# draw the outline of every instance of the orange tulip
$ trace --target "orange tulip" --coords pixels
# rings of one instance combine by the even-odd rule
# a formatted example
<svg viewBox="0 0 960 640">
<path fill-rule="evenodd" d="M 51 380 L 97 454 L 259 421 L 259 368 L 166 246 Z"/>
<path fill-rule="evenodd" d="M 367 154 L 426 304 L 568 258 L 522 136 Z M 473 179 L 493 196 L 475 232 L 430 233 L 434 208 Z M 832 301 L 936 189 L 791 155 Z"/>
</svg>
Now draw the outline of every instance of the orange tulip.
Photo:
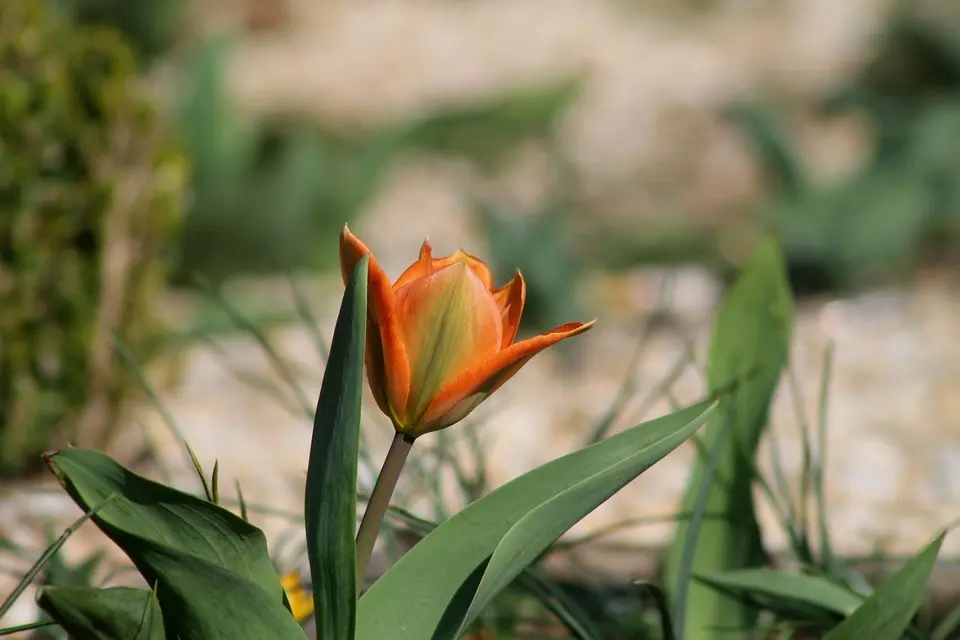
<svg viewBox="0 0 960 640">
<path fill-rule="evenodd" d="M 464 418 L 511 377 L 538 352 L 565 339 L 587 331 L 595 322 L 565 324 L 537 337 L 515 342 L 525 299 L 525 283 L 519 271 L 507 285 L 494 289 L 490 270 L 484 262 L 460 250 L 444 258 L 433 258 L 430 244 L 424 240 L 418 260 L 408 267 L 392 285 L 384 270 L 377 264 L 368 248 L 345 226 L 341 235 L 340 252 L 342 274 L 345 282 L 362 256 L 370 255 L 369 265 L 366 364 L 369 385 L 380 409 L 391 419 L 397 431 L 412 438 L 446 427 Z"/>
</svg>

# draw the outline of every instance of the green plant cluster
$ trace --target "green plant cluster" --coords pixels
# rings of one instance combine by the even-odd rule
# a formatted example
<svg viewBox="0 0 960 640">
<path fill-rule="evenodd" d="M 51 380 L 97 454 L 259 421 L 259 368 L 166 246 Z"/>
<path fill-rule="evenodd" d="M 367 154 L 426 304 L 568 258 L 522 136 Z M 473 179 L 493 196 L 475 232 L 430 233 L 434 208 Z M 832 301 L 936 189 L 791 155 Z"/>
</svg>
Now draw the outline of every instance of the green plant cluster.
<svg viewBox="0 0 960 640">
<path fill-rule="evenodd" d="M 807 289 L 847 289 L 902 279 L 923 266 L 960 257 L 960 146 L 956 142 L 960 135 L 960 13 L 948 3 L 902 2 L 892 17 L 875 56 L 846 84 L 809 107 L 823 118 L 856 115 L 868 125 L 869 157 L 851 176 L 833 184 L 813 180 L 774 110 L 756 103 L 735 108 L 732 115 L 755 144 L 776 190 L 764 222 L 778 230 L 796 283 Z"/>
<path fill-rule="evenodd" d="M 224 92 L 224 77 L 235 40 L 230 35 L 201 42 L 184 61 L 174 118 L 193 172 L 192 198 L 186 215 L 176 281 L 189 284 L 197 275 L 215 283 L 238 273 L 282 272 L 290 269 L 331 267 L 336 255 L 323 251 L 327 242 L 374 192 L 380 176 L 395 150 L 390 132 L 355 136 L 336 136 L 304 117 L 265 118 L 240 111 Z"/>
<path fill-rule="evenodd" d="M 101 446 L 116 422 L 123 396 L 131 385 L 111 346 L 112 334 L 140 361 L 147 362 L 160 342 L 153 308 L 167 278 L 168 249 L 180 217 L 185 174 L 181 156 L 170 146 L 167 131 L 137 87 L 133 56 L 118 34 L 109 30 L 76 28 L 40 1 L 6 0 L 0 17 L 0 476 L 18 473 L 37 464 L 41 451 L 75 436 L 88 425 L 87 442 Z"/>
<path fill-rule="evenodd" d="M 178 31 L 184 28 L 184 9 L 187 4 L 186 0 L 139 0 L 132 2 L 125 0 L 52 0 L 57 8 L 61 10 L 79 25 L 114 28 L 121 32 L 140 63 L 148 64 L 168 51 L 176 43 Z"/>
<path fill-rule="evenodd" d="M 175 120 L 193 170 L 192 198 L 185 222 L 176 281 L 188 284 L 197 275 L 216 283 L 238 273 L 273 273 L 302 268 L 329 268 L 336 265 L 336 256 L 328 250 L 329 240 L 377 194 L 384 175 L 404 154 L 417 152 L 466 158 L 481 170 L 493 170 L 521 140 L 544 137 L 580 87 L 570 79 L 556 84 L 517 91 L 468 107 L 441 108 L 410 120 L 361 131 L 336 131 L 303 115 L 265 117 L 243 112 L 225 93 L 225 76 L 236 40 L 230 35 L 202 41 L 182 62 Z"/>
<path fill-rule="evenodd" d="M 874 587 L 832 552 L 823 512 L 822 451 L 804 457 L 804 491 L 812 490 L 820 529 L 814 531 L 805 517 L 784 519 L 801 572 L 772 568 L 764 551 L 755 504 L 757 445 L 767 423 L 768 409 L 786 363 L 795 313 L 781 253 L 774 241 L 762 243 L 726 296 L 715 322 L 706 370 L 708 387 L 704 400 L 592 443 L 532 470 L 476 500 L 441 523 L 432 523 L 395 511 L 416 543 L 366 590 L 355 544 L 358 459 L 362 459 L 360 429 L 367 309 L 367 259 L 359 261 L 344 295 L 316 408 L 306 481 L 304 526 L 318 640 L 454 640 L 484 627 L 487 613 L 506 594 L 521 588 L 554 615 L 565 636 L 586 640 L 619 637 L 707 640 L 735 637 L 822 637 L 831 640 L 947 640 L 960 624 L 957 612 L 930 633 L 915 623 L 944 533 Z M 247 507 L 240 496 L 240 516 L 221 506 L 217 466 L 209 480 L 195 461 L 205 494 L 191 495 L 136 475 L 103 454 L 88 449 L 67 449 L 44 457 L 67 493 L 86 512 L 67 533 L 89 519 L 127 554 L 147 585 L 143 587 L 44 586 L 37 595 L 40 606 L 51 619 L 28 627 L 59 625 L 77 640 L 181 639 L 186 640 L 305 639 L 267 552 L 264 534 L 247 520 Z M 659 619 L 640 636 L 610 630 L 549 580 L 536 566 L 570 527 L 680 445 L 692 439 L 699 449 L 664 578 L 665 587 L 638 581 L 636 596 L 651 593 Z M 47 552 L 0 607 L 0 619 L 53 553 Z"/>
</svg>

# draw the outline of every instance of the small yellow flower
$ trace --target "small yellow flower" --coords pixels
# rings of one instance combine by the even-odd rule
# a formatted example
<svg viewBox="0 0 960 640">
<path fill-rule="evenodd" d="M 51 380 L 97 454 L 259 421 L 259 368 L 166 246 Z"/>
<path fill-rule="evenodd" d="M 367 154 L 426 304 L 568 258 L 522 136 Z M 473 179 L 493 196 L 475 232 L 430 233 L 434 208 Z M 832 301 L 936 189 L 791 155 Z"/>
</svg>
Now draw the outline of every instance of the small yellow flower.
<svg viewBox="0 0 960 640">
<path fill-rule="evenodd" d="M 300 573 L 296 570 L 292 570 L 286 574 L 281 579 L 281 583 L 291 607 L 293 616 L 299 622 L 303 622 L 313 614 L 314 608 L 312 593 L 304 586 Z"/>
</svg>

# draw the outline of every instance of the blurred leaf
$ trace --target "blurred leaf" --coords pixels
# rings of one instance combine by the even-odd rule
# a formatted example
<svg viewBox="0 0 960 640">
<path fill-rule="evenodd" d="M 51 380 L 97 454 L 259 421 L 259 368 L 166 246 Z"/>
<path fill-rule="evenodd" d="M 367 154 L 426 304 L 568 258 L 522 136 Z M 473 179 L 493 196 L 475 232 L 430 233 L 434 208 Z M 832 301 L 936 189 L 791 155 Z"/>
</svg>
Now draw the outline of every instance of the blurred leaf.
<svg viewBox="0 0 960 640">
<path fill-rule="evenodd" d="M 135 3 L 124 0 L 57 0 L 56 4 L 60 9 L 64 10 L 79 24 L 101 27 L 108 26 L 118 29 L 134 48 L 139 59 L 146 62 L 152 61 L 166 52 L 175 42 L 180 29 L 183 10 L 186 4 L 184 0 L 139 0 Z"/>
<path fill-rule="evenodd" d="M 779 192 L 786 196 L 798 194 L 804 191 L 807 186 L 805 172 L 794 142 L 790 140 L 782 125 L 772 110 L 759 104 L 738 104 L 727 109 L 727 117 L 741 129 L 745 136 L 756 148 L 768 178 Z"/>
<path fill-rule="evenodd" d="M 911 173 L 898 166 L 887 169 L 876 169 L 861 177 L 832 187 L 813 189 L 797 198 L 779 201 L 770 212 L 792 269 L 817 267 L 828 277 L 837 281 L 829 285 L 851 286 L 872 282 L 901 273 L 909 266 L 924 238 L 931 201 L 930 189 Z"/>
<path fill-rule="evenodd" d="M 500 98 L 483 103 L 445 110 L 427 117 L 411 126 L 405 139 L 410 146 L 438 153 L 466 155 L 485 168 L 491 168 L 501 162 L 505 154 L 514 149 L 518 141 L 533 137 L 542 138 L 548 134 L 557 119 L 579 95 L 581 86 L 580 77 L 575 77 L 551 86 L 519 90 Z"/>
<path fill-rule="evenodd" d="M 393 128 L 355 135 L 333 132 L 306 116 L 255 116 L 242 113 L 228 98 L 222 86 L 236 39 L 223 35 L 204 42 L 187 58 L 182 100 L 176 115 L 194 169 L 193 196 L 182 243 L 177 283 L 190 283 L 197 274 L 216 284 L 234 274 L 273 273 L 302 268 L 327 268 L 336 262 L 334 252 L 324 251 L 321 240 L 335 233 L 377 189 L 382 173 L 397 152 L 403 134 Z"/>
<path fill-rule="evenodd" d="M 649 591 L 654 600 L 657 611 L 659 615 L 660 621 L 661 636 L 662 640 L 677 640 L 675 633 L 668 600 L 665 592 L 661 587 L 653 583 L 642 580 L 634 580 L 633 584 L 642 589 Z"/>
<path fill-rule="evenodd" d="M 849 615 L 864 601 L 864 597 L 825 577 L 784 572 L 767 569 L 742 569 L 709 576 L 696 576 L 697 580 L 713 588 L 730 595 L 752 606 L 771 611 L 788 619 L 807 620 L 817 616 L 831 618 Z"/>
<path fill-rule="evenodd" d="M 539 571 L 528 568 L 519 577 L 518 582 L 529 590 L 543 605 L 548 608 L 570 632 L 573 638 L 577 640 L 602 640 L 602 635 L 589 615 L 579 604 L 576 599 L 570 596 L 550 578 Z"/>
<path fill-rule="evenodd" d="M 79 640 L 164 640 L 166 636 L 161 612 L 155 594 L 150 590 L 121 587 L 101 589 L 83 587 L 62 587 L 46 586 L 38 591 L 38 603 L 49 615 L 73 637 Z"/>
<path fill-rule="evenodd" d="M 633 428 L 591 446 L 558 459 L 525 474 L 469 505 L 420 541 L 387 572 L 359 601 L 357 635 L 360 640 L 444 638 L 455 638 L 483 607 L 558 538 L 566 529 L 689 437 L 714 410 L 713 402 L 704 402 Z"/>
<path fill-rule="evenodd" d="M 700 534 L 717 469 L 725 451 L 732 429 L 729 409 L 708 450 L 695 440 L 699 453 L 707 453 L 707 462 L 703 471 L 699 489 L 691 511 L 681 555 L 677 564 L 678 568 L 674 577 L 675 583 L 682 586 L 675 593 L 672 603 L 671 621 L 675 621 L 677 637 L 685 638 L 686 615 L 694 562 L 695 563 Z"/>
<path fill-rule="evenodd" d="M 960 603 L 937 625 L 931 634 L 930 640 L 947 640 L 960 636 L 960 633 L 957 633 L 960 628 Z"/>
<path fill-rule="evenodd" d="M 353 640 L 356 621 L 357 576 L 355 532 L 358 454 L 367 314 L 367 284 L 368 258 L 364 257 L 356 265 L 343 297 L 316 410 L 306 483 L 305 508 L 305 524 L 315 611 L 320 612 L 317 618 L 317 636 L 319 640 Z"/>
<path fill-rule="evenodd" d="M 195 195 L 203 207 L 209 206 L 203 201 L 214 198 L 230 198 L 229 187 L 237 184 L 244 171 L 254 162 L 259 132 L 255 122 L 243 117 L 229 102 L 225 94 L 223 79 L 236 43 L 236 39 L 228 34 L 202 41 L 185 59 L 183 66 L 185 70 L 179 93 L 180 102 L 174 115 L 180 135 L 191 164 Z"/>
<path fill-rule="evenodd" d="M 899 640 L 922 603 L 929 578 L 936 561 L 945 533 L 942 533 L 902 568 L 888 578 L 846 619 L 825 636 L 825 640 Z"/>
<path fill-rule="evenodd" d="M 731 423 L 731 435 L 717 462 L 716 475 L 707 497 L 706 510 L 712 517 L 700 524 L 691 571 L 696 575 L 708 575 L 762 564 L 764 557 L 753 497 L 753 473 L 758 445 L 767 421 L 768 409 L 788 355 L 793 319 L 793 306 L 779 250 L 771 239 L 762 243 L 726 296 L 719 311 L 711 340 L 707 370 L 708 383 L 713 391 L 735 382 L 741 382 L 721 404 L 721 410 L 714 414 L 701 437 L 704 448 L 710 450 L 722 431 L 727 415 Z M 685 618 L 682 624 L 688 639 L 719 637 L 723 632 L 715 629 L 748 628 L 755 614 L 739 603 L 703 585 L 680 583 L 683 555 L 691 529 L 690 523 L 680 521 L 667 558 L 666 588 L 674 600 L 681 589 L 689 589 Z M 693 512 L 709 462 L 701 458 L 695 461 L 680 512 Z"/>
<path fill-rule="evenodd" d="M 499 210 L 486 203 L 476 203 L 475 212 L 490 246 L 490 263 L 498 281 L 507 282 L 519 270 L 524 276 L 527 290 L 522 331 L 537 333 L 551 329 L 572 317 L 582 316 L 576 296 L 570 295 L 581 275 L 581 266 L 569 240 L 570 213 L 556 203 L 538 212 L 519 215 L 515 211 Z"/>
</svg>

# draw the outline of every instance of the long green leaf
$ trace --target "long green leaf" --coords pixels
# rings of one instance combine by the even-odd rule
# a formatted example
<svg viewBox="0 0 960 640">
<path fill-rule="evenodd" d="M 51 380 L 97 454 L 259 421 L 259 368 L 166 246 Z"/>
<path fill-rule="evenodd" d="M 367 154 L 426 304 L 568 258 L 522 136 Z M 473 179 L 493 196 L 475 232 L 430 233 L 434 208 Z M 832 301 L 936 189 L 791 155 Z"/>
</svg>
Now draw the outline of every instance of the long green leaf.
<svg viewBox="0 0 960 640">
<path fill-rule="evenodd" d="M 455 638 L 459 630 L 487 602 L 572 523 L 598 505 L 616 490 L 688 438 L 716 408 L 711 400 L 643 424 L 530 471 L 475 502 L 430 533 L 392 567 L 358 602 L 357 638 L 361 640 L 411 640 Z"/>
<path fill-rule="evenodd" d="M 943 532 L 897 572 L 888 578 L 846 619 L 825 636 L 825 640 L 899 640 L 910 625 L 911 620 L 922 603 L 929 579 L 945 535 Z"/>
<path fill-rule="evenodd" d="M 727 295 L 718 314 L 711 341 L 707 371 L 708 382 L 712 391 L 739 381 L 732 393 L 723 400 L 701 437 L 705 449 L 710 450 L 721 435 L 727 415 L 731 421 L 731 437 L 716 463 L 715 475 L 706 499 L 706 512 L 715 515 L 694 531 L 688 522 L 680 522 L 667 558 L 666 587 L 673 600 L 684 588 L 688 590 L 682 624 L 685 640 L 703 640 L 722 636 L 730 629 L 749 628 L 756 613 L 741 603 L 702 584 L 683 580 L 683 557 L 689 536 L 695 536 L 691 573 L 697 575 L 708 575 L 762 565 L 764 555 L 754 507 L 753 487 L 756 452 L 766 424 L 769 407 L 787 358 L 793 321 L 793 305 L 779 249 L 771 239 L 761 245 Z M 692 512 L 700 496 L 702 484 L 708 470 L 709 460 L 700 459 L 695 462 L 681 509 L 685 513 Z"/>
<path fill-rule="evenodd" d="M 506 586 L 529 564 L 568 529 L 692 435 L 701 424 L 697 419 L 650 447 L 639 450 L 631 456 L 603 470 L 560 493 L 527 513 L 510 529 L 497 546 L 488 564 L 469 610 L 464 624 L 471 623 L 502 589 Z"/>
<path fill-rule="evenodd" d="M 38 593 L 38 603 L 70 636 L 79 640 L 164 640 L 165 634 L 161 612 L 155 595 L 150 590 L 121 587 L 102 589 L 86 587 L 51 587 L 43 587 Z"/>
<path fill-rule="evenodd" d="M 837 616 L 848 616 L 865 600 L 863 596 L 825 577 L 764 569 L 742 569 L 709 576 L 697 576 L 698 581 L 758 607 L 763 607 L 785 617 L 801 616 L 805 618 L 811 614 L 825 614 Z"/>
<path fill-rule="evenodd" d="M 364 257 L 356 266 L 343 297 L 316 410 L 306 485 L 305 504 L 305 526 L 315 609 L 317 613 L 317 640 L 353 640 L 356 615 L 356 548 L 355 541 L 357 473 L 365 340 L 368 258 Z"/>
</svg>

